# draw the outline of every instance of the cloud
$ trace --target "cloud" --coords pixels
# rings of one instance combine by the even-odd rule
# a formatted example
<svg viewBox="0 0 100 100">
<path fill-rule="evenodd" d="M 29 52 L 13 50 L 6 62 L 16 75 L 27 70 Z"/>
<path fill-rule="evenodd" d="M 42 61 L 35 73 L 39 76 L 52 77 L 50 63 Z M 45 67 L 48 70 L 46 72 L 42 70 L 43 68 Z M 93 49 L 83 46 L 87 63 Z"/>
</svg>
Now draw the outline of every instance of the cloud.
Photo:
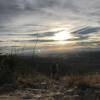
<svg viewBox="0 0 100 100">
<path fill-rule="evenodd" d="M 72 41 L 76 41 L 78 45 L 85 47 L 88 47 L 86 46 L 94 48 L 92 47 L 99 48 L 100 44 L 100 27 L 95 27 L 91 26 L 93 27 L 84 27 L 73 32 L 71 33 L 73 33 L 75 38 L 73 39 L 72 40 Z"/>
<path fill-rule="evenodd" d="M 68 28 L 74 37 L 70 40 L 68 41 L 73 41 L 78 42 L 79 45 L 85 44 L 86 46 L 86 42 L 89 46 L 89 43 L 93 44 L 98 45 L 100 40 L 100 16 L 100 0 L 91 0 L 93 1 L 87 0 L 0 0 L 0 36 L 2 36 L 2 34 L 5 34 L 6 36 L 7 37 L 2 39 L 6 40 L 9 33 L 9 37 L 13 35 L 11 34 L 17 34 L 17 36 L 21 38 L 24 37 L 19 35 L 22 34 L 26 34 L 30 37 L 33 37 L 37 35 L 38 32 L 39 38 L 46 37 L 52 37 L 55 32 L 57 32 L 63 28 Z M 56 31 L 53 30 L 56 29 Z"/>
<path fill-rule="evenodd" d="M 100 32 L 100 27 L 86 27 L 84 28 L 83 28 L 73 32 L 74 33 L 81 34 L 81 35 L 94 33 Z"/>
<path fill-rule="evenodd" d="M 25 24 L 37 24 L 37 25 L 41 24 L 45 25 L 50 23 L 51 25 L 54 21 L 54 23 L 60 23 L 68 21 L 74 21 L 78 22 L 78 20 L 86 20 L 86 24 L 90 19 L 90 21 L 99 22 L 100 18 L 99 20 L 100 10 L 100 5 L 99 7 L 100 1 L 98 0 L 92 0 L 90 3 L 90 0 L 0 0 L 0 25 L 4 24 L 5 25 L 7 26 L 7 24 L 10 25 L 10 24 L 19 25 L 21 24 L 23 26 Z"/>
<path fill-rule="evenodd" d="M 52 14 L 53 17 L 57 16 L 63 19 L 63 18 L 68 17 L 72 18 L 72 15 L 74 20 L 75 16 L 83 18 L 84 16 L 87 19 L 91 19 L 91 17 L 93 21 L 95 17 L 97 21 L 99 21 L 100 9 L 100 1 L 98 0 L 92 0 L 90 3 L 90 0 L 0 0 L 0 8 L 1 8 L 0 12 L 4 12 L 5 11 L 7 15 L 7 11 L 9 14 L 9 10 L 13 12 L 13 13 L 17 15 L 16 13 L 17 11 L 21 12 L 18 14 L 23 14 L 24 11 L 30 11 L 34 16 L 34 12 L 40 13 L 40 12 L 44 11 L 45 14 Z M 50 17 L 49 15 L 48 17 Z M 90 15 L 92 16 L 89 16 Z M 34 17 L 35 19 L 35 16 Z"/>
</svg>

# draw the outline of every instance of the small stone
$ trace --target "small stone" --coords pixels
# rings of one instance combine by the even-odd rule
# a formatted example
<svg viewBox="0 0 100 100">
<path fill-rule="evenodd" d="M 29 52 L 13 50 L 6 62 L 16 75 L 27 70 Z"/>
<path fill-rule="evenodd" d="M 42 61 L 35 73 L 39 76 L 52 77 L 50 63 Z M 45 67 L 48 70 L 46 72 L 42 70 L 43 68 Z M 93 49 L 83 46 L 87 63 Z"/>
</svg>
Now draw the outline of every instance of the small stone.
<svg viewBox="0 0 100 100">
<path fill-rule="evenodd" d="M 22 97 L 23 100 L 30 99 L 32 99 L 32 96 L 28 95 L 26 95 Z"/>
</svg>

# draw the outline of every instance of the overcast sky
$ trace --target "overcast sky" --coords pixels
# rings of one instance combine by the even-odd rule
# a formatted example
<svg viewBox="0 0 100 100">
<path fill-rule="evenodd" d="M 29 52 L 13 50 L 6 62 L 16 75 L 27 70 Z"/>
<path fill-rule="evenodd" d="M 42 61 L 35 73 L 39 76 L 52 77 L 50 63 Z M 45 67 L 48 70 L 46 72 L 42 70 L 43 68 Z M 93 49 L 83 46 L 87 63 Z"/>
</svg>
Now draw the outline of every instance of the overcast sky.
<svg viewBox="0 0 100 100">
<path fill-rule="evenodd" d="M 80 22 L 78 21 L 83 21 L 82 25 L 83 23 L 84 25 L 84 20 L 86 20 L 86 24 L 90 24 L 88 23 L 93 22 L 94 25 L 100 23 L 100 0 L 0 0 L 0 26 L 4 26 L 4 27 L 8 25 L 23 25 L 45 25 L 47 26 L 55 24 L 66 23 L 70 21 L 76 23 Z"/>
<path fill-rule="evenodd" d="M 64 28 L 69 28 L 72 33 L 70 34 L 75 34 L 76 37 L 78 37 L 78 41 L 80 40 L 81 42 L 78 43 L 83 46 L 83 42 L 82 41 L 89 41 L 89 43 L 91 42 L 92 44 L 99 45 L 100 39 L 100 0 L 0 0 L 0 34 L 1 36 L 5 34 L 6 34 L 5 38 L 0 38 L 1 39 L 0 41 L 6 40 L 7 38 L 11 39 L 11 35 L 8 34 L 34 34 L 32 33 L 36 34 L 38 32 L 40 35 L 41 37 L 41 34 L 48 33 L 42 36 L 43 37 L 48 36 L 49 32 L 53 34 L 54 30 L 59 31 L 61 28 L 61 30 Z M 28 38 L 32 38 L 30 37 L 26 37 L 21 35 L 20 38 L 24 38 L 22 37 Z M 2 43 L 0 43 L 0 45 L 5 45 Z"/>
</svg>

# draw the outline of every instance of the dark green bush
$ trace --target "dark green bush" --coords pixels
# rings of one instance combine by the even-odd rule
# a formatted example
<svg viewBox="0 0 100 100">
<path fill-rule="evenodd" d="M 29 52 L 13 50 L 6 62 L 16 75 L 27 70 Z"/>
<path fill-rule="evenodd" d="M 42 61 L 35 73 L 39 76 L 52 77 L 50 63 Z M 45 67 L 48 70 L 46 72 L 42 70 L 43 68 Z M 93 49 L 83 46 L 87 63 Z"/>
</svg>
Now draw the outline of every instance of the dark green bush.
<svg viewBox="0 0 100 100">
<path fill-rule="evenodd" d="M 14 61 L 13 57 L 9 56 L 3 56 L 2 58 L 1 56 L 0 63 L 0 83 L 1 85 L 7 83 L 13 83 L 14 81 Z"/>
</svg>

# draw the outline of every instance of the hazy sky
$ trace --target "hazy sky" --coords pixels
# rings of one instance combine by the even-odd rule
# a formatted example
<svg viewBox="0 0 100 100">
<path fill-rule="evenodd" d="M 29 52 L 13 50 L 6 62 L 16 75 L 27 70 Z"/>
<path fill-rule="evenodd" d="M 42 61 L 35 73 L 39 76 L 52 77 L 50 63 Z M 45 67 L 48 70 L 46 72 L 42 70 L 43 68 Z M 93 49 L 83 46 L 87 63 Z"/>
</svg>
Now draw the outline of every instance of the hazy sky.
<svg viewBox="0 0 100 100">
<path fill-rule="evenodd" d="M 95 48 L 99 48 L 100 42 L 100 0 L 0 0 L 0 42 L 1 52 L 5 47 L 5 50 L 12 49 L 9 47 L 25 47 L 24 49 L 30 50 L 28 51 L 30 52 L 33 48 L 34 50 L 34 43 L 38 32 L 38 39 L 39 39 L 38 43 L 38 47 L 37 51 L 39 52 L 43 52 L 45 48 L 49 51 L 54 51 L 58 50 L 63 51 L 67 51 L 66 45 L 69 47 L 70 49 L 79 47 L 83 47 L 90 48 L 88 47 Z M 74 36 L 64 44 L 63 45 L 49 38 L 54 36 L 55 33 L 66 30 L 66 29 Z"/>
</svg>

